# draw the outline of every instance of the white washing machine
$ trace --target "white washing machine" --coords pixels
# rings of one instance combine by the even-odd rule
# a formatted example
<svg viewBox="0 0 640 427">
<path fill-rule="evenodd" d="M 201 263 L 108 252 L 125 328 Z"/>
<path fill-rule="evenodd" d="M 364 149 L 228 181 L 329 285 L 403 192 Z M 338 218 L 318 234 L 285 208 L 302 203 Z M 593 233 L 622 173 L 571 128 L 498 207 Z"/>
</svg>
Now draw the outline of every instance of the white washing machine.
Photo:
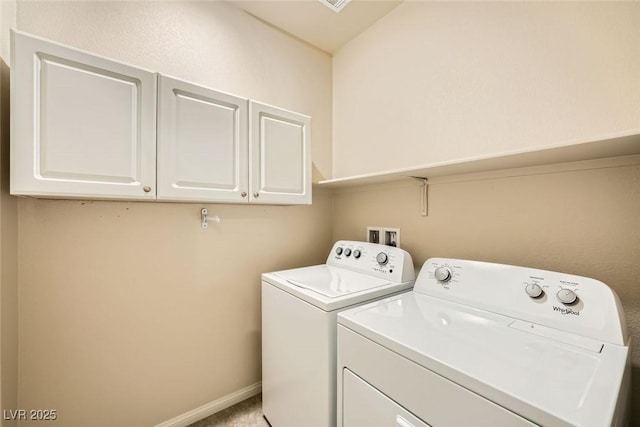
<svg viewBox="0 0 640 427">
<path fill-rule="evenodd" d="M 602 282 L 588 278 L 528 268 L 462 260 L 433 258 L 424 264 L 412 291 L 340 313 L 338 317 L 338 427 L 487 426 L 562 426 L 597 427 L 625 425 L 630 381 L 629 342 L 622 309 L 616 294 Z"/>
<path fill-rule="evenodd" d="M 263 414 L 273 427 L 327 427 L 336 425 L 336 315 L 341 310 L 408 290 L 414 285 L 415 274 L 411 256 L 404 250 L 389 246 L 353 241 L 337 241 L 328 257 L 326 264 L 262 274 L 262 393 Z"/>
</svg>

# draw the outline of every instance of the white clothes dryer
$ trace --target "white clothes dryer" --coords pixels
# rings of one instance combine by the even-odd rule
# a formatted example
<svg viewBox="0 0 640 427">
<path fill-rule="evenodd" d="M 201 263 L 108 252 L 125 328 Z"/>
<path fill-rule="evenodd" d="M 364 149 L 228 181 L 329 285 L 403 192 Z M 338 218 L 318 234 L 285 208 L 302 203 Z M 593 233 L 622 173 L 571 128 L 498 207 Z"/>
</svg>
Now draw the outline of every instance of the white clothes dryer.
<svg viewBox="0 0 640 427">
<path fill-rule="evenodd" d="M 625 425 L 630 381 L 629 342 L 622 309 L 617 295 L 602 282 L 583 277 L 529 268 L 462 260 L 434 258 L 424 263 L 413 291 L 348 310 L 338 314 L 338 427 L 419 426 L 458 427 L 463 426 L 486 427 L 551 426 L 601 427 Z"/>
<path fill-rule="evenodd" d="M 415 278 L 414 266 L 410 255 L 400 248 L 354 241 L 339 241 L 334 244 L 325 264 L 262 274 L 262 409 L 265 417 L 273 427 L 325 427 L 336 426 L 336 314 L 342 310 L 408 290 L 413 286 Z"/>
</svg>

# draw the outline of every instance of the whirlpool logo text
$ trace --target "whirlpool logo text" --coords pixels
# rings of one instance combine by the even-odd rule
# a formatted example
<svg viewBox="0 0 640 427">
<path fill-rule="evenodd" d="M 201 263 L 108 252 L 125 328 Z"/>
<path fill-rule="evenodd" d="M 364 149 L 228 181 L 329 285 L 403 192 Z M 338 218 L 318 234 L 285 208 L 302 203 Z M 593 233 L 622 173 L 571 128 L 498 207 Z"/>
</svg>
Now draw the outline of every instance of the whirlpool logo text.
<svg viewBox="0 0 640 427">
<path fill-rule="evenodd" d="M 561 307 L 553 306 L 553 310 L 559 312 L 563 315 L 567 315 L 569 314 L 579 316 L 581 312 L 577 311 L 576 311 L 570 308 Z"/>
</svg>

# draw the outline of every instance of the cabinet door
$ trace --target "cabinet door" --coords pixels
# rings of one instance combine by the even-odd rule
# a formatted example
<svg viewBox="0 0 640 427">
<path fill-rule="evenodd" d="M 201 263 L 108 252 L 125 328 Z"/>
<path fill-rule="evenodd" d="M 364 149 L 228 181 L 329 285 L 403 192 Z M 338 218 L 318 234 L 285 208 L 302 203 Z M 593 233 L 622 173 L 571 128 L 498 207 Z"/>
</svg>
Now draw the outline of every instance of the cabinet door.
<svg viewBox="0 0 640 427">
<path fill-rule="evenodd" d="M 311 204 L 311 118 L 307 116 L 256 102 L 250 101 L 250 201 L 256 203 L 289 204 Z"/>
<path fill-rule="evenodd" d="M 156 91 L 156 74 L 24 34 L 12 32 L 11 105 L 11 194 L 72 198 L 133 199 L 155 199 Z"/>
<path fill-rule="evenodd" d="M 248 123 L 247 118 L 248 100 L 161 75 L 159 79 L 158 167 L 158 199 L 181 201 L 242 202 L 247 202 L 248 162 Z"/>
</svg>

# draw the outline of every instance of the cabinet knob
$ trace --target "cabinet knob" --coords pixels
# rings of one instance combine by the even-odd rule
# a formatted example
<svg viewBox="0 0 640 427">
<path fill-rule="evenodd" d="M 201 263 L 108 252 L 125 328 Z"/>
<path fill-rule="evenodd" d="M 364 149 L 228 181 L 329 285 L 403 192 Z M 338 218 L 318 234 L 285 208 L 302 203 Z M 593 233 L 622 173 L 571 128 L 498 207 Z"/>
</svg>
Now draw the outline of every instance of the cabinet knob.
<svg viewBox="0 0 640 427">
<path fill-rule="evenodd" d="M 144 192 L 149 193 L 151 191 L 151 187 L 149 186 L 144 186 L 143 188 Z"/>
<path fill-rule="evenodd" d="M 254 198 L 258 198 L 260 194 L 259 192 L 256 192 L 253 194 Z"/>
<path fill-rule="evenodd" d="M 247 192 L 242 192 L 241 195 L 242 198 L 245 198 L 247 196 Z"/>
</svg>

